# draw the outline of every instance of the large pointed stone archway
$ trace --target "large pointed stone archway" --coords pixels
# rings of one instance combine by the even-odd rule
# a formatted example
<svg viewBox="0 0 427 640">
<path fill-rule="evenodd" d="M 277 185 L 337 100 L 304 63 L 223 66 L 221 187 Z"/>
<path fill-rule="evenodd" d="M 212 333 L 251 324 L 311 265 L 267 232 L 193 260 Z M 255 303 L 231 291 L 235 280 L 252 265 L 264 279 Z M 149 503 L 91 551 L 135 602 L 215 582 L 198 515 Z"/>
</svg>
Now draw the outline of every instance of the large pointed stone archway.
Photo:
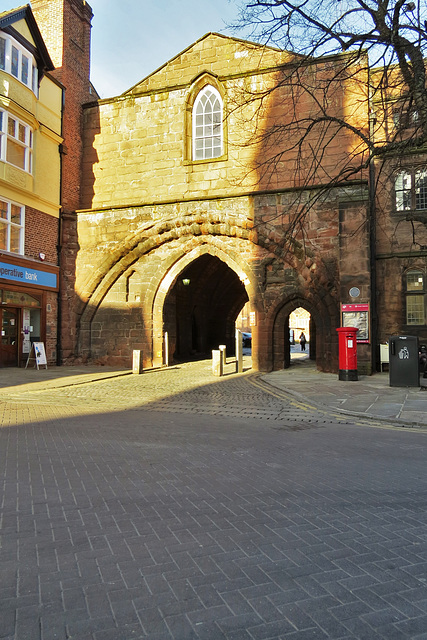
<svg viewBox="0 0 427 640">
<path fill-rule="evenodd" d="M 202 353 L 206 355 L 220 343 L 226 343 L 228 348 L 232 346 L 235 319 L 245 303 L 249 301 L 251 308 L 256 317 L 256 281 L 248 266 L 242 267 L 228 254 L 214 245 L 206 243 L 198 246 L 178 260 L 163 277 L 153 301 L 153 365 L 158 366 L 164 363 L 164 335 L 167 330 L 171 351 L 184 359 L 191 354 Z M 255 337 L 253 348 L 254 368 L 257 366 L 256 346 L 257 342 Z M 179 309 L 179 302 L 186 305 L 184 309 Z M 189 281 L 188 286 L 182 284 L 183 279 Z"/>
</svg>

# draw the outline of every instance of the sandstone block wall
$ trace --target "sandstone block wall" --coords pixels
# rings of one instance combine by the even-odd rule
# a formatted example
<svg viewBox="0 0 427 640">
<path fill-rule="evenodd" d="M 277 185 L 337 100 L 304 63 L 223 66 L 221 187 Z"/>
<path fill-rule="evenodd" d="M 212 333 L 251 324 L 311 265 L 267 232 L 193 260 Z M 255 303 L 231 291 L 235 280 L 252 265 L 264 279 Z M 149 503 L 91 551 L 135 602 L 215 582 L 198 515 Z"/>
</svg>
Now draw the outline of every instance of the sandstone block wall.
<svg viewBox="0 0 427 640">
<path fill-rule="evenodd" d="M 356 142 L 355 136 L 344 129 L 333 133 L 322 168 L 310 175 L 311 158 L 317 143 L 318 130 L 306 138 L 300 149 L 289 153 L 274 164 L 274 171 L 266 170 L 264 158 L 273 156 L 283 145 L 283 139 L 271 137 L 266 141 L 256 138 L 271 122 L 288 121 L 292 116 L 295 87 L 289 87 L 284 80 L 291 68 L 271 71 L 272 57 L 278 65 L 290 55 L 275 51 L 254 49 L 239 42 L 211 34 L 186 52 L 185 65 L 177 58 L 126 94 L 85 108 L 84 137 L 83 191 L 82 208 L 95 209 L 114 206 L 133 205 L 214 197 L 273 189 L 298 188 L 309 183 L 318 185 L 339 168 Z M 224 155 L 212 161 L 192 161 L 188 140 L 191 136 L 191 104 L 195 88 L 200 88 L 200 82 L 213 84 L 224 97 Z M 343 83 L 330 88 L 333 95 L 326 97 L 337 103 L 337 110 L 359 128 L 366 127 L 367 110 L 347 108 L 345 93 L 348 80 L 343 76 Z M 311 94 L 305 92 L 298 104 L 300 118 L 309 117 L 319 98 L 325 99 L 325 88 Z M 339 72 L 333 62 L 313 72 L 324 76 Z M 261 101 L 253 97 L 259 91 L 266 91 L 279 84 L 277 89 Z M 213 64 L 203 59 L 206 50 L 212 53 Z M 357 88 L 357 70 L 350 82 Z M 297 152 L 303 160 L 296 169 Z M 243 50 L 247 55 L 238 56 Z"/>
</svg>

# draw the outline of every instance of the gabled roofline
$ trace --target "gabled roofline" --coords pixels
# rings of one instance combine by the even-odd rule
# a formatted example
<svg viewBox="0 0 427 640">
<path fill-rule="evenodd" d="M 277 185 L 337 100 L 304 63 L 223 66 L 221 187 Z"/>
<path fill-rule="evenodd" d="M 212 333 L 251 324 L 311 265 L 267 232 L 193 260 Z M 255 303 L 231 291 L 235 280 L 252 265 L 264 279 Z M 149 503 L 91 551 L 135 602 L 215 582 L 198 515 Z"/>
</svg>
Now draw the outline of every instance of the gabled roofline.
<svg viewBox="0 0 427 640">
<path fill-rule="evenodd" d="M 55 69 L 32 11 L 30 5 L 28 4 L 12 10 L 0 13 L 0 28 L 5 30 L 9 27 L 12 27 L 14 23 L 20 20 L 25 20 L 32 36 L 34 40 L 41 64 L 42 71 L 51 71 Z"/>
<path fill-rule="evenodd" d="M 247 40 L 225 35 L 215 32 L 209 32 L 178 53 L 159 67 L 122 93 L 120 96 L 125 96 L 132 93 L 133 90 L 139 85 L 150 78 L 176 59 L 207 38 L 211 36 L 215 36 L 226 40 L 230 40 L 250 46 L 254 48 L 274 51 L 279 52 L 285 52 L 285 50 L 279 48 L 266 45 Z"/>
</svg>

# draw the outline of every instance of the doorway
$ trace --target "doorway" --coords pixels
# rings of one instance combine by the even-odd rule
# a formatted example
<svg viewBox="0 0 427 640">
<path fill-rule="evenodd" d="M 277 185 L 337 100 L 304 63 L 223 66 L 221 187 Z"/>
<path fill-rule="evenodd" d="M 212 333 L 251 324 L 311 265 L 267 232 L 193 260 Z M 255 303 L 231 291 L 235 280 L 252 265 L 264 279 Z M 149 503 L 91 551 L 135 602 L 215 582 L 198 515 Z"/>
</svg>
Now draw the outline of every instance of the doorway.
<svg viewBox="0 0 427 640">
<path fill-rule="evenodd" d="M 293 364 L 297 361 L 310 358 L 311 335 L 310 333 L 311 325 L 311 317 L 309 312 L 302 307 L 297 307 L 289 316 L 289 330 L 290 352 L 290 359 Z"/>
<path fill-rule="evenodd" d="M 0 367 L 18 366 L 18 356 L 19 352 L 18 347 L 19 340 L 20 314 L 20 310 L 12 308 L 0 308 L 1 324 L 0 364 Z"/>
</svg>

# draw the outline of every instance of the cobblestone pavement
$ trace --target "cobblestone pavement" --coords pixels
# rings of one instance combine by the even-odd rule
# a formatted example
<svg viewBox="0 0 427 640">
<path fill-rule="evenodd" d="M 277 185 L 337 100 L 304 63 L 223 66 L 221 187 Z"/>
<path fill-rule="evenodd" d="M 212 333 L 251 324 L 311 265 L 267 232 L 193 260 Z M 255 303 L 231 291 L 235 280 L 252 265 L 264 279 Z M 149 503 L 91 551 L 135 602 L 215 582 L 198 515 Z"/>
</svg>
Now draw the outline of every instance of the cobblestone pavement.
<svg viewBox="0 0 427 640">
<path fill-rule="evenodd" d="M 252 373 L 248 367 L 244 375 L 234 374 L 235 362 L 227 363 L 224 377 L 219 379 L 212 376 L 212 368 L 209 360 L 175 366 L 168 369 L 148 371 L 141 375 L 133 375 L 127 371 L 111 372 L 111 376 L 88 382 L 85 377 L 49 381 L 43 378 L 44 371 L 40 371 L 40 382 L 33 382 L 17 386 L 0 386 L 0 398 L 3 402 L 3 420 L 7 420 L 6 424 L 12 424 L 13 418 L 18 424 L 32 416 L 41 416 L 52 411 L 53 416 L 91 413 L 95 411 L 122 411 L 135 410 L 165 411 L 268 420 L 285 420 L 290 424 L 300 424 L 303 419 L 308 423 L 313 422 L 329 421 L 328 414 L 291 397 L 279 389 L 274 390 L 262 381 L 260 375 Z M 14 407 L 13 414 L 9 411 L 9 407 Z M 292 417 L 288 414 L 292 406 Z"/>
<path fill-rule="evenodd" d="M 49 387 L 49 382 L 0 387 L 0 470 L 2 478 L 0 571 L 0 639 L 5 640 L 88 640 L 167 639 L 222 640 L 427 639 L 427 475 L 425 470 L 427 432 L 394 428 L 316 409 L 264 384 L 257 374 L 231 375 L 213 381 L 209 363 L 201 362 L 137 376 L 122 375 L 80 384 L 74 377 Z"/>
</svg>

